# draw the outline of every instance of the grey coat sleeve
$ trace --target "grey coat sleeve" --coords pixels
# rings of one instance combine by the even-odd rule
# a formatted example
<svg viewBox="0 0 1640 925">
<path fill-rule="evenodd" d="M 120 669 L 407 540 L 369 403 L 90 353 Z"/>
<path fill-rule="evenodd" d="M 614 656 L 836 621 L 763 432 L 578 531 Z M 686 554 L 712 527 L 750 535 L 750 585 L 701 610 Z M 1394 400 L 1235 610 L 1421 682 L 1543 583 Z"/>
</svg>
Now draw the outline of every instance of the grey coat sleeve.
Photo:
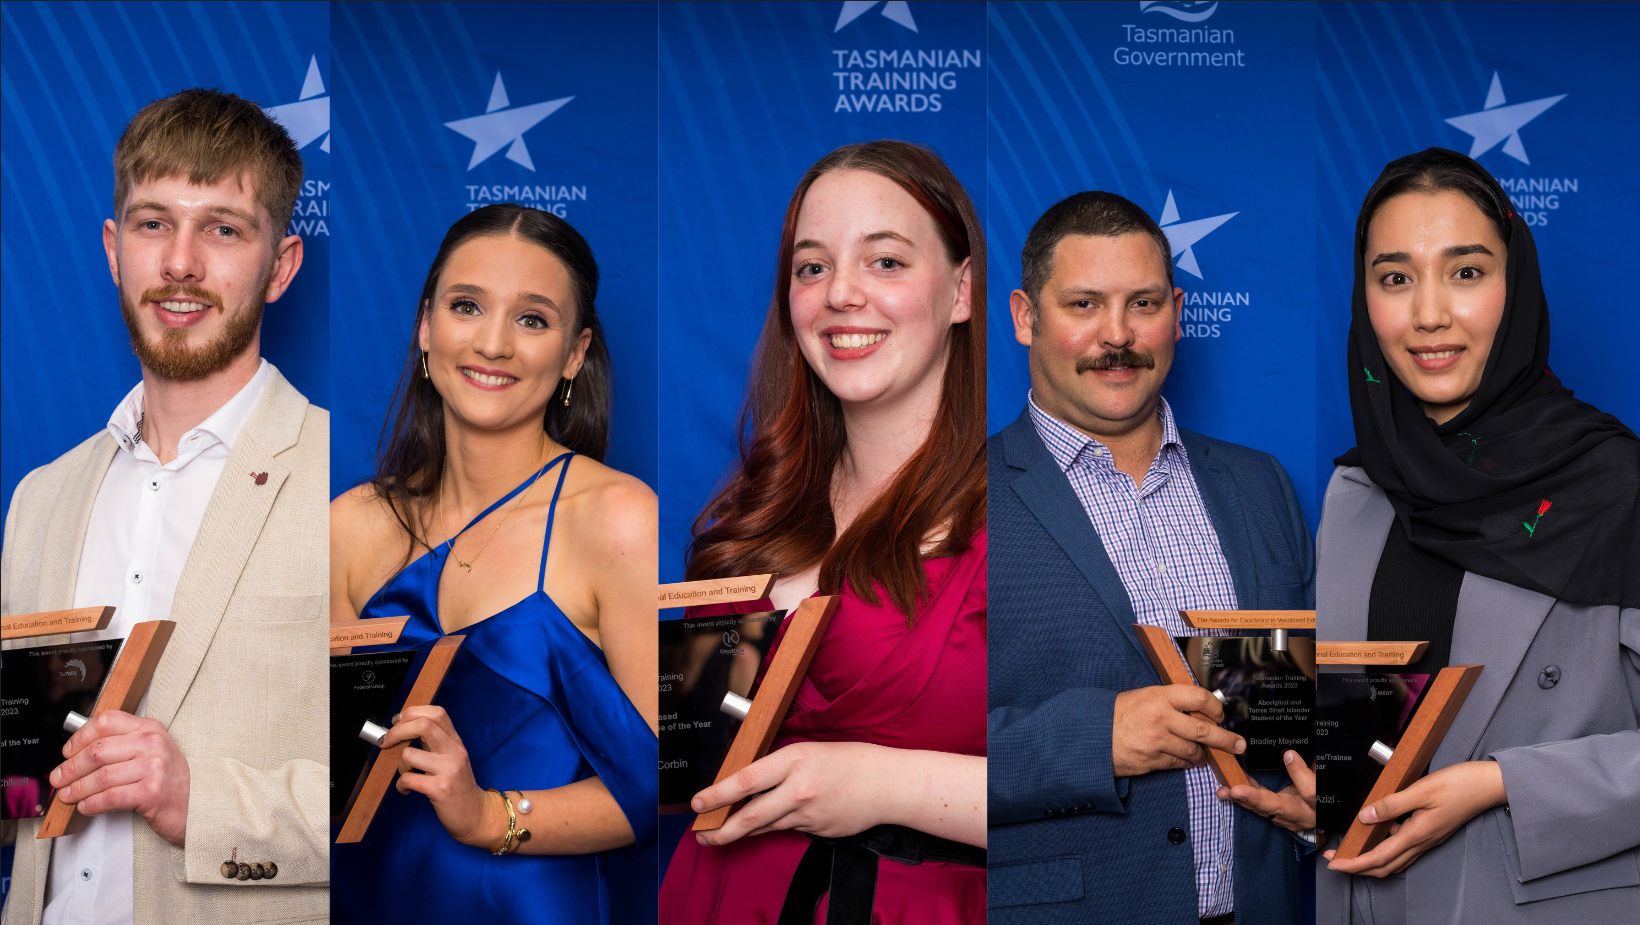
<svg viewBox="0 0 1640 925">
<path fill-rule="evenodd" d="M 1573 868 L 1640 846 L 1640 731 L 1631 730 L 1558 742 L 1497 750 L 1491 755 L 1500 765 L 1508 798 L 1509 816 L 1519 853 L 1522 882 Z M 1620 616 L 1620 634 L 1626 657 L 1640 677 L 1640 609 L 1625 609 Z M 1630 696 L 1640 714 L 1640 691 L 1631 687 Z"/>
</svg>

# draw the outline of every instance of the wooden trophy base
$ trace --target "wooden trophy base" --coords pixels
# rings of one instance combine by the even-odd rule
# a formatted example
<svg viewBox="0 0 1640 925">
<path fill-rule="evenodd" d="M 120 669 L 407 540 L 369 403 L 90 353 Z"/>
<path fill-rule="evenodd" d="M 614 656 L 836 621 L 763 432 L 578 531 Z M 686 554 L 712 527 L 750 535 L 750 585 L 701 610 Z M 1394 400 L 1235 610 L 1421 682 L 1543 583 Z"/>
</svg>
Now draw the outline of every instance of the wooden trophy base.
<svg viewBox="0 0 1640 925">
<path fill-rule="evenodd" d="M 1179 654 L 1172 637 L 1165 628 L 1134 623 L 1134 628 L 1143 647 L 1163 680 L 1168 684 L 1200 687 L 1195 676 Z M 1207 747 L 1208 762 L 1220 784 L 1227 787 L 1250 784 L 1250 780 L 1233 753 Z M 1202 713 L 1188 714 L 1212 725 L 1218 725 Z"/>
<path fill-rule="evenodd" d="M 715 779 L 717 783 L 737 773 L 766 754 L 839 604 L 839 596 L 806 598 L 788 618 L 788 625 L 744 721 L 738 730 Z M 715 809 L 699 815 L 691 827 L 694 832 L 720 829 L 738 804 Z"/>
<path fill-rule="evenodd" d="M 136 624 L 126 639 L 89 719 L 110 709 L 134 714 L 140 704 L 176 625 L 174 621 L 150 621 Z M 54 794 L 43 818 L 36 838 L 52 838 L 78 833 L 88 820 L 76 807 L 61 800 L 60 791 Z M 111 614 L 114 608 L 105 608 Z"/>
<path fill-rule="evenodd" d="M 1458 665 L 1442 669 L 1431 684 L 1362 807 L 1369 805 L 1404 789 L 1422 776 L 1439 745 L 1483 670 L 1483 665 Z M 1393 820 L 1385 820 L 1371 825 L 1361 822 L 1357 816 L 1352 822 L 1335 854 L 1333 859 L 1351 860 L 1369 851 L 1386 837 Z"/>
</svg>

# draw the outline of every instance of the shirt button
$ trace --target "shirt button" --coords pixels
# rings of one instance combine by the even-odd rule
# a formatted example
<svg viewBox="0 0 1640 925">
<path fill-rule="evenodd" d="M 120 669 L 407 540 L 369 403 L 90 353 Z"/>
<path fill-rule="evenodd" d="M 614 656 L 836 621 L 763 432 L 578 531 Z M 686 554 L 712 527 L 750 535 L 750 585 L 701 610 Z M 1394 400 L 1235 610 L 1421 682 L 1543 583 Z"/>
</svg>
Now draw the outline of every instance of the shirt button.
<svg viewBox="0 0 1640 925">
<path fill-rule="evenodd" d="M 88 881 L 92 879 L 93 873 L 90 868 L 85 868 L 80 871 L 80 878 L 84 881 Z"/>
<path fill-rule="evenodd" d="M 158 478 L 150 480 L 148 487 L 152 490 L 157 491 L 160 486 Z"/>
<path fill-rule="evenodd" d="M 143 579 L 141 572 L 137 572 L 132 574 L 132 579 L 134 583 L 138 583 L 140 584 Z"/>
</svg>

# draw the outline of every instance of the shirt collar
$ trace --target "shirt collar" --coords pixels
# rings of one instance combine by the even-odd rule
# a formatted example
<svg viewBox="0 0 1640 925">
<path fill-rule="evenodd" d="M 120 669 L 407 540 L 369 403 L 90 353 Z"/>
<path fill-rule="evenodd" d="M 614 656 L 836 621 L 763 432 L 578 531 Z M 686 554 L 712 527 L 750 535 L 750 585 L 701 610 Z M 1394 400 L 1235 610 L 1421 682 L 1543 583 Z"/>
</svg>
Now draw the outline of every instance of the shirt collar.
<svg viewBox="0 0 1640 925">
<path fill-rule="evenodd" d="M 1034 388 L 1028 395 L 1028 409 L 1039 436 L 1062 470 L 1068 472 L 1085 454 L 1109 459 L 1109 450 L 1100 442 L 1045 411 L 1034 402 Z M 1159 398 L 1158 411 L 1163 430 L 1162 443 L 1157 457 L 1166 456 L 1170 447 L 1182 455 L 1184 447 L 1169 405 L 1165 398 Z"/>
<path fill-rule="evenodd" d="M 247 422 L 265 388 L 273 368 L 264 357 L 252 378 L 231 398 L 201 423 L 180 438 L 177 465 L 218 441 L 231 450 L 239 434 Z M 154 454 L 142 443 L 141 426 L 144 413 L 144 384 L 139 381 L 117 406 L 108 422 L 107 430 L 123 451 L 145 458 Z"/>
</svg>

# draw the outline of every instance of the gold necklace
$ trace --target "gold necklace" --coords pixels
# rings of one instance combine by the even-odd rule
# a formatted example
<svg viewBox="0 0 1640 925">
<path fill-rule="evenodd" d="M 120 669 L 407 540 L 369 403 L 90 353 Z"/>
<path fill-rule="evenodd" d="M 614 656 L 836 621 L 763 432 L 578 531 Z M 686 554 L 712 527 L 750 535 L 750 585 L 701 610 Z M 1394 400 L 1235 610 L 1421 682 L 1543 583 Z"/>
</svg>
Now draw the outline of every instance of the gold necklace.
<svg viewBox="0 0 1640 925">
<path fill-rule="evenodd" d="M 539 478 L 538 476 L 529 486 L 522 491 L 477 554 L 473 555 L 471 559 L 466 561 L 461 560 L 454 552 L 454 543 L 460 534 L 453 535 L 449 541 L 451 554 L 455 562 L 470 574 L 473 565 L 486 549 L 490 543 L 498 533 L 512 513 L 518 509 L 522 502 Z M 440 520 L 447 524 L 447 519 L 444 509 L 445 494 L 442 486 L 439 504 Z"/>
</svg>

